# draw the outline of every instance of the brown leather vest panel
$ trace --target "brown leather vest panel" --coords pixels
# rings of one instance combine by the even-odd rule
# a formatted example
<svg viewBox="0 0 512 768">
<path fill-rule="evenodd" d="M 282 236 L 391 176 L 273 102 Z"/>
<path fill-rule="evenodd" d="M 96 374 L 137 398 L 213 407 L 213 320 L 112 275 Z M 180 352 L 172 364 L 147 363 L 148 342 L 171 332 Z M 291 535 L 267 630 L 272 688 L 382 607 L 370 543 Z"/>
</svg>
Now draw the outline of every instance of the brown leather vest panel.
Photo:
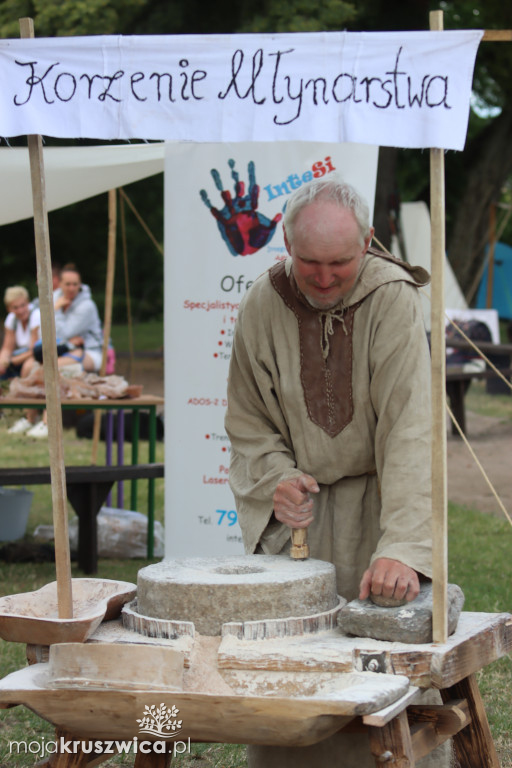
<svg viewBox="0 0 512 768">
<path fill-rule="evenodd" d="M 333 333 L 329 337 L 329 351 L 325 358 L 323 349 L 324 329 L 327 315 L 309 306 L 297 287 L 293 275 L 287 276 L 284 261 L 271 268 L 269 272 L 271 283 L 284 302 L 297 318 L 300 342 L 300 361 L 301 381 L 309 418 L 333 438 L 337 435 L 351 422 L 353 415 L 352 378 L 352 338 L 354 314 L 360 303 L 346 309 L 342 313 L 338 311 L 333 314 Z"/>
</svg>

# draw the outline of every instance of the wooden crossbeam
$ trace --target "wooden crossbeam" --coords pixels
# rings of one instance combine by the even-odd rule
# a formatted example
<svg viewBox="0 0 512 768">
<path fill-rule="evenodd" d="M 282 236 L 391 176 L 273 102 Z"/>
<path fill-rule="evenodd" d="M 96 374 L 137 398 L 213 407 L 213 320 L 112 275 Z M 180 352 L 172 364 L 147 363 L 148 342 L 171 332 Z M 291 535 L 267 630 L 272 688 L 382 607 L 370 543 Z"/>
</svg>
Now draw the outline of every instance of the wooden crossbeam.
<svg viewBox="0 0 512 768">
<path fill-rule="evenodd" d="M 459 732 L 472 722 L 468 703 L 466 699 L 452 700 L 443 705 L 435 705 L 411 706 L 407 709 L 407 713 L 411 734 L 411 739 L 414 755 L 416 761 L 427 755 L 434 749 Z"/>
<path fill-rule="evenodd" d="M 512 42 L 512 30 L 485 30 L 482 40 L 484 42 Z"/>
</svg>

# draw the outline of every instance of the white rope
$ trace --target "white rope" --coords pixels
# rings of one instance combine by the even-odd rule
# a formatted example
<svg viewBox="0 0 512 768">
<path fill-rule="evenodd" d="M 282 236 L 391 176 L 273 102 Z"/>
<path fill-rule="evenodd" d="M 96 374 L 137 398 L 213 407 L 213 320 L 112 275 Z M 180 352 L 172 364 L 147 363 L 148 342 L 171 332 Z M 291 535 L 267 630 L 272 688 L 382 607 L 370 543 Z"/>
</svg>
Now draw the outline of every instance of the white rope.
<svg viewBox="0 0 512 768">
<path fill-rule="evenodd" d="M 463 440 L 471 455 L 481 472 L 484 479 L 496 500 L 501 510 L 512 526 L 512 518 L 506 509 L 494 488 L 488 476 L 473 450 L 470 444 L 459 425 L 449 406 L 447 404 L 446 406 L 448 413 L 460 436 Z"/>
</svg>

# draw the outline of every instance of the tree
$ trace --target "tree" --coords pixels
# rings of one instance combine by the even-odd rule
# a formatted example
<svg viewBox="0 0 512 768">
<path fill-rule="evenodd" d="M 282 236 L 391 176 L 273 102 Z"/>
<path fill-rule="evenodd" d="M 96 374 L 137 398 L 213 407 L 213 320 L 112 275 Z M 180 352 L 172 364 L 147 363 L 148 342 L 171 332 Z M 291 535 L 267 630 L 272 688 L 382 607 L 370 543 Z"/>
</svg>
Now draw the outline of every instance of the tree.
<svg viewBox="0 0 512 768">
<path fill-rule="evenodd" d="M 509 102 L 512 91 L 512 47 L 510 43 L 489 43 L 483 42 L 480 46 L 475 69 L 474 91 L 487 118 L 479 121 L 473 113 L 471 122 L 472 132 L 467 143 L 462 164 L 448 161 L 446 170 L 460 173 L 459 194 L 450 198 L 451 225 L 448 234 L 448 256 L 463 291 L 467 293 L 471 289 L 484 261 L 488 235 L 490 205 L 500 201 L 512 170 L 512 107 Z M 504 4 L 495 0 L 486 0 L 485 4 L 446 2 L 447 23 L 465 28 L 504 29 L 512 27 L 512 9 L 509 4 Z"/>
<path fill-rule="evenodd" d="M 483 263 L 487 241 L 490 203 L 499 201 L 507 192 L 507 182 L 512 172 L 512 108 L 509 103 L 512 87 L 512 46 L 508 43 L 483 43 L 478 50 L 473 86 L 476 103 L 471 111 L 465 151 L 461 153 L 451 152 L 446 154 L 446 208 L 448 257 L 463 291 L 467 293 L 471 289 Z M 480 1 L 458 0 L 441 2 L 390 0 L 371 0 L 358 5 L 357 27 L 363 29 L 428 29 L 428 11 L 442 8 L 445 28 L 512 29 L 512 7 L 497 0 Z M 376 207 L 376 229 L 385 244 L 389 246 L 393 216 L 398 196 L 405 200 L 429 199 L 429 181 L 428 152 L 381 148 L 380 153 Z"/>
</svg>

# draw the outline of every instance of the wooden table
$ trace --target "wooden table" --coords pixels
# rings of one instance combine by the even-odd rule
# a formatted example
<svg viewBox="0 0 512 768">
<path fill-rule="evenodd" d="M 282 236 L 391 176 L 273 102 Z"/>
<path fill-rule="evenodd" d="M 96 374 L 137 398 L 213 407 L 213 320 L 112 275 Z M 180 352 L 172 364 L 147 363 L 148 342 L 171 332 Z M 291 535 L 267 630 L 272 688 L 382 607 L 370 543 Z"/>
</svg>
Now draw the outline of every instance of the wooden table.
<svg viewBox="0 0 512 768">
<path fill-rule="evenodd" d="M 466 429 L 465 396 L 470 384 L 474 380 L 486 380 L 495 379 L 499 380 L 495 372 L 491 369 L 480 371 L 469 371 L 457 366 L 449 366 L 446 370 L 446 392 L 449 399 L 452 412 L 463 433 L 466 434 Z M 512 374 L 512 368 L 500 369 L 500 373 L 509 379 Z M 452 436 L 461 437 L 454 424 L 452 424 Z"/>
<path fill-rule="evenodd" d="M 380 669 L 383 676 L 406 675 L 410 688 L 385 708 L 369 712 L 363 686 L 357 703 L 345 709 L 329 697 L 311 704 L 300 696 L 291 697 L 196 693 L 179 690 L 103 689 L 74 686 L 51 688 L 40 683 L 47 665 L 40 662 L 0 680 L 0 706 L 25 705 L 56 726 L 57 734 L 69 739 L 132 739 L 138 735 L 137 719 L 146 705 L 154 702 L 177 706 L 184 725 L 178 739 L 207 742 L 289 744 L 292 730 L 301 738 L 296 744 L 312 744 L 339 731 L 367 733 L 377 767 L 388 764 L 400 768 L 412 768 L 418 760 L 447 739 L 452 738 L 461 768 L 500 768 L 475 676 L 475 672 L 512 651 L 512 616 L 508 614 L 462 613 L 456 632 L 442 645 L 430 644 L 414 645 L 348 637 L 339 631 L 271 641 L 222 640 L 217 657 L 217 668 L 225 675 L 237 670 L 271 671 L 318 675 L 327 671 L 349 672 Z M 54 755 L 50 761 L 52 768 L 85 768 L 93 756 L 84 754 Z M 135 766 L 164 767 L 169 764 L 171 755 L 150 753 L 136 755 Z M 420 689 L 439 688 L 444 703 L 440 705 L 422 705 Z M 127 638 L 103 624 L 91 639 L 95 644 L 107 641 L 109 631 L 123 644 Z M 152 645 L 166 643 L 172 647 L 180 641 L 141 637 L 138 642 Z M 151 742 L 162 738 L 147 736 Z"/>
<path fill-rule="evenodd" d="M 123 471 L 113 466 L 111 475 L 105 474 L 105 468 L 97 468 L 103 471 L 103 476 L 93 479 L 92 475 L 74 478 L 75 483 L 81 481 L 88 484 L 87 494 L 96 493 L 94 500 L 90 495 L 86 502 L 80 499 L 80 491 L 68 493 L 68 497 L 78 515 L 84 517 L 89 514 L 88 538 L 95 537 L 96 518 L 85 511 L 85 506 L 89 510 L 96 506 L 103 491 L 98 484 L 101 482 L 110 483 L 98 506 L 98 511 L 115 481 L 131 479 L 131 508 L 136 511 L 137 501 L 137 481 L 144 477 L 148 479 L 148 513 L 147 558 L 154 557 L 154 528 L 155 478 L 164 476 L 162 465 L 155 464 L 157 431 L 156 426 L 157 408 L 165 403 L 162 397 L 147 395 L 136 398 L 114 399 L 94 399 L 90 398 L 61 400 L 61 405 L 64 410 L 93 410 L 125 412 L 129 410 L 133 413 L 131 466 L 144 466 L 148 469 L 131 471 L 126 466 Z M 30 480 L 34 468 L 22 468 L 16 469 L 4 469 L 0 471 L 0 484 L 6 485 L 29 484 L 37 484 L 36 479 Z M 141 411 L 149 411 L 149 448 L 147 465 L 139 465 L 139 428 Z M 46 406 L 45 399 L 29 398 L 5 398 L 0 398 L 0 409 L 33 409 L 44 410 Z M 85 573 L 95 573 L 95 563 L 88 556 L 84 548 L 81 568 L 85 565 Z M 45 471 L 41 471 L 41 484 L 49 482 Z M 149 469 L 150 466 L 160 467 L 155 471 Z M 96 490 L 92 487 L 91 483 L 96 483 Z M 48 472 L 50 468 L 39 468 Z M 80 514 L 77 505 L 83 510 Z"/>
<path fill-rule="evenodd" d="M 154 484 L 154 479 L 164 477 L 164 465 L 159 463 L 120 466 L 65 466 L 67 497 L 78 517 L 78 566 L 86 574 L 97 573 L 98 559 L 97 528 L 97 516 L 114 483 L 124 480 L 135 482 L 139 479 L 145 479 Z M 22 468 L 0 469 L 0 486 L 19 485 L 39 485 L 51 483 L 51 467 L 24 467 Z M 153 505 L 154 495 L 148 503 L 148 550 L 153 551 L 153 532 L 150 547 L 149 530 L 154 531 L 154 514 Z"/>
<path fill-rule="evenodd" d="M 463 433 L 466 434 L 465 395 L 472 380 L 479 380 L 494 381 L 506 386 L 491 367 L 487 366 L 484 370 L 476 371 L 467 370 L 464 365 L 446 365 L 446 391 L 449 398 L 452 411 Z M 475 344 L 495 366 L 506 379 L 510 382 L 512 374 L 512 344 L 496 344 L 489 342 L 479 342 Z M 463 340 L 455 340 L 449 339 L 446 346 L 475 354 L 474 346 Z M 459 432 L 452 424 L 452 435 L 459 437 Z M 510 395 L 512 390 L 504 390 Z"/>
</svg>

